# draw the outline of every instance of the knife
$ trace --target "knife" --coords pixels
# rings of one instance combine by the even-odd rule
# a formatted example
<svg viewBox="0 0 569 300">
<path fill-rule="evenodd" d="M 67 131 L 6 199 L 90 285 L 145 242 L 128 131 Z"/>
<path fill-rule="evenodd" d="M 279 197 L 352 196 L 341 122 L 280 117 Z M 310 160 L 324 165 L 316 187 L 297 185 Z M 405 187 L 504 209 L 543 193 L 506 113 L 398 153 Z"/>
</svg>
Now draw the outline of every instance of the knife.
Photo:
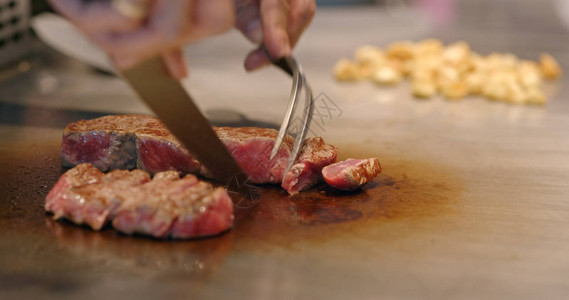
<svg viewBox="0 0 569 300">
<path fill-rule="evenodd" d="M 227 184 L 228 189 L 233 193 L 238 193 L 238 200 L 234 199 L 234 204 L 243 206 L 242 201 L 248 200 L 253 201 L 258 195 L 257 189 L 247 183 L 247 177 L 216 134 L 210 124 L 200 111 L 189 94 L 183 87 L 180 82 L 170 77 L 165 68 L 160 57 L 156 56 L 122 72 L 124 78 L 147 105 L 166 126 L 169 130 L 192 155 L 210 172 L 214 179 Z"/>
</svg>

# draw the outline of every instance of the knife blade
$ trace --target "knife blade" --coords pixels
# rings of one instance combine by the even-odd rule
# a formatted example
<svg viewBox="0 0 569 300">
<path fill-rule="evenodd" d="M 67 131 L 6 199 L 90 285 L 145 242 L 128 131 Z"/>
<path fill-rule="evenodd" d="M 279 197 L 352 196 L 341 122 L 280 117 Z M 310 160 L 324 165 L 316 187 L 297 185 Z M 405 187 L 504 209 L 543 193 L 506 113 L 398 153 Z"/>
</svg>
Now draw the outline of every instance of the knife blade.
<svg viewBox="0 0 569 300">
<path fill-rule="evenodd" d="M 178 81 L 168 75 L 160 57 L 156 56 L 122 72 L 123 77 L 146 104 L 166 126 L 169 130 L 191 154 L 195 156 L 198 160 L 211 174 L 215 179 L 225 183 L 230 190 L 241 195 L 239 202 L 247 199 L 253 199 L 257 192 L 247 182 L 247 177 L 216 134 L 208 121 L 200 111 L 189 94 Z"/>
</svg>

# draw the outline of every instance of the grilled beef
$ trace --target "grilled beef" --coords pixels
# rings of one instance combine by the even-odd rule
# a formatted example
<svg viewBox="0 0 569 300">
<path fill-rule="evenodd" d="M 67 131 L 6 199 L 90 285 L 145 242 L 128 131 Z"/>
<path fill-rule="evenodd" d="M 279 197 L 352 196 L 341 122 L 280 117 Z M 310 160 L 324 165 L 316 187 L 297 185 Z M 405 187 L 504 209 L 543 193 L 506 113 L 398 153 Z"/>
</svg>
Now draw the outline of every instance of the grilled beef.
<svg viewBox="0 0 569 300">
<path fill-rule="evenodd" d="M 325 143 L 321 137 L 314 137 L 306 140 L 295 163 L 287 173 L 284 178 L 281 186 L 291 194 L 295 194 L 301 191 L 309 188 L 322 180 L 322 169 L 326 166 L 336 162 L 337 158 L 337 151 L 336 147 Z"/>
<path fill-rule="evenodd" d="M 99 230 L 110 221 L 115 229 L 126 234 L 138 233 L 159 238 L 189 238 L 219 234 L 232 226 L 233 218 L 233 204 L 225 189 L 212 187 L 209 183 L 199 181 L 195 176 L 189 174 L 181 179 L 176 171 L 158 172 L 151 181 L 149 174 L 141 170 L 114 170 L 105 174 L 90 164 L 80 164 L 63 174 L 46 198 L 45 210 L 53 213 L 55 219 L 65 218 L 77 224 L 85 224 L 95 230 Z"/>
<path fill-rule="evenodd" d="M 163 171 L 174 170 L 184 173 L 193 173 L 208 176 L 208 172 L 177 140 L 156 117 L 137 115 L 123 115 L 121 116 L 108 116 L 96 119 L 79 121 L 68 125 L 64 131 L 61 152 L 62 161 L 65 166 L 72 166 L 82 163 L 91 163 L 103 171 L 115 169 L 131 169 L 137 167 L 152 174 Z M 292 169 L 285 175 L 284 171 L 292 149 L 293 139 L 287 136 L 274 159 L 270 162 L 269 157 L 278 132 L 272 129 L 248 127 L 241 128 L 221 127 L 214 127 L 215 131 L 252 183 L 282 183 L 283 188 L 292 194 L 308 188 L 322 180 L 321 171 L 324 166 L 336 161 L 336 147 L 327 144 L 319 137 L 310 138 L 306 140 Z"/>
<path fill-rule="evenodd" d="M 376 158 L 372 158 L 368 159 L 350 159 L 329 165 L 322 169 L 322 174 L 326 182 L 331 186 L 337 189 L 344 190 L 354 190 L 373 180 L 381 171 L 380 161 Z"/>
</svg>

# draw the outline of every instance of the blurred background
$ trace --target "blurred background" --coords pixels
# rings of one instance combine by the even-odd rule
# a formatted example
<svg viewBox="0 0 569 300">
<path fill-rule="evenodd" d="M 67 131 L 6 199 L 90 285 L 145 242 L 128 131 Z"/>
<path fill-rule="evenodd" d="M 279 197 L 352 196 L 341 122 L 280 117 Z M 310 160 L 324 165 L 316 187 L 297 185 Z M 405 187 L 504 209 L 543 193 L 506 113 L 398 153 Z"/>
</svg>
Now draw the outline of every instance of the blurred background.
<svg viewBox="0 0 569 300">
<path fill-rule="evenodd" d="M 372 8 L 378 18 L 398 19 L 398 15 L 413 10 L 425 19 L 404 20 L 419 23 L 426 20 L 433 30 L 432 34 L 441 35 L 446 31 L 454 31 L 461 36 L 448 36 L 449 39 L 464 39 L 468 37 L 468 42 L 475 44 L 483 43 L 481 35 L 466 36 L 459 29 L 464 29 L 471 33 L 483 31 L 491 38 L 496 35 L 493 30 L 497 29 L 506 30 L 512 34 L 500 36 L 505 41 L 515 39 L 514 35 L 524 33 L 541 32 L 547 35 L 554 35 L 559 34 L 563 40 L 569 26 L 569 0 L 549 0 L 543 1 L 521 0 L 484 0 L 480 1 L 468 0 L 317 0 L 317 5 L 324 9 L 337 9 L 350 11 L 352 7 L 358 7 L 367 6 Z M 51 10 L 45 0 L 0 0 L 0 49 L 4 49 L 0 57 L 0 64 L 4 65 L 9 62 L 13 62 L 26 54 L 26 47 L 18 47 L 15 52 L 12 48 L 21 43 L 26 43 L 26 28 L 30 24 L 28 15 L 34 16 Z M 347 21 L 351 18 L 361 18 L 361 16 L 346 14 L 342 20 L 337 20 L 337 25 Z M 548 47 L 542 44 L 535 44 L 534 46 Z M 401 39 L 409 37 L 401 36 Z"/>
<path fill-rule="evenodd" d="M 475 48 L 479 44 L 496 41 L 498 31 L 506 31 L 508 34 L 500 34 L 499 39 L 505 42 L 516 39 L 516 35 L 524 34 L 540 33 L 548 36 L 559 35 L 560 42 L 564 41 L 569 27 L 569 0 L 559 0 L 534 1 L 528 0 L 484 0 L 480 1 L 466 0 L 316 0 L 319 7 L 330 10 L 343 10 L 347 12 L 342 19 L 336 20 L 335 24 L 351 21 L 357 22 L 357 19 L 367 20 L 358 14 L 349 14 L 352 8 L 368 6 L 378 18 L 383 18 L 395 26 L 398 20 L 419 24 L 423 32 L 428 28 L 431 34 L 452 40 L 468 38 Z M 30 45 L 27 38 L 30 21 L 29 15 L 34 16 L 52 10 L 44 0 L 15 0 L 0 0 L 0 66 L 15 62 L 29 54 Z M 544 42 L 525 46 L 524 52 L 533 47 L 549 47 Z M 409 11 L 416 12 L 418 18 L 405 19 Z M 399 39 L 413 38 L 415 36 L 403 35 Z M 370 37 L 368 42 L 372 43 L 378 37 Z M 513 49 L 495 49 L 499 51 L 510 51 Z M 409 27 L 409 23 L 399 27 Z M 486 35 L 475 34 L 484 32 Z"/>
<path fill-rule="evenodd" d="M 416 41 L 428 38 L 436 38 L 447 44 L 463 40 L 469 43 L 472 50 L 484 56 L 494 52 L 514 54 L 521 59 L 537 60 L 542 52 L 551 53 L 565 69 L 569 60 L 569 0 L 374 0 L 318 0 L 318 9 L 312 24 L 306 31 L 294 52 L 307 72 L 316 92 L 325 91 L 333 97 L 353 101 L 365 98 L 367 102 L 373 97 L 386 105 L 400 98 L 409 98 L 409 87 L 403 85 L 398 89 L 382 89 L 369 85 L 340 85 L 333 80 L 332 69 L 339 59 L 352 58 L 356 49 L 364 45 L 386 46 L 395 41 L 405 40 Z M 44 0 L 0 0 L 0 82 L 3 86 L 0 95 L 9 103 L 17 103 L 23 98 L 39 106 L 64 107 L 118 113 L 150 113 L 116 78 L 112 79 L 114 70 L 107 57 L 82 36 L 67 22 L 53 14 Z M 238 105 L 246 108 L 248 114 L 274 122 L 285 108 L 289 84 L 281 75 L 270 68 L 247 74 L 242 67 L 243 59 L 253 46 L 234 30 L 226 34 L 188 45 L 185 52 L 190 65 L 191 79 L 183 83 L 200 99 L 208 99 L 201 102 L 202 108 L 228 107 L 239 111 Z M 229 99 L 218 94 L 217 83 L 229 89 L 240 90 Z M 275 103 L 268 108 L 255 105 L 257 99 L 274 99 Z M 265 89 L 242 89 L 247 86 L 256 86 L 260 82 L 266 82 Z M 111 87 L 103 92 L 95 88 L 101 84 Z M 275 114 L 266 114 L 268 109 Z"/>
</svg>

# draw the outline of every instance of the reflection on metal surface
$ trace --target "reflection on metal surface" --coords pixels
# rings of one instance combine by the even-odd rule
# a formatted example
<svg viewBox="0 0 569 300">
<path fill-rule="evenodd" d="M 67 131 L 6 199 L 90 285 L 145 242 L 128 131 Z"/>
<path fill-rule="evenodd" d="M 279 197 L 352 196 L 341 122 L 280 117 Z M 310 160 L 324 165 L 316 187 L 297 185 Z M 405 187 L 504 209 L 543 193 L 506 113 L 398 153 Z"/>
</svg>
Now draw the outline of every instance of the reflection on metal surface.
<svg viewBox="0 0 569 300">
<path fill-rule="evenodd" d="M 186 271 L 198 272 L 201 266 L 213 267 L 233 250 L 256 250 L 272 248 L 291 247 L 297 242 L 310 243 L 337 238 L 354 230 L 364 230 L 395 219 L 420 217 L 443 213 L 448 209 L 448 204 L 457 200 L 458 196 L 454 180 L 448 180 L 446 175 L 425 166 L 417 166 L 418 169 L 404 167 L 396 174 L 380 176 L 360 190 L 348 192 L 337 191 L 325 185 L 320 185 L 313 189 L 291 197 L 277 187 L 265 186 L 258 204 L 251 208 L 236 208 L 235 224 L 229 232 L 216 237 L 183 241 L 154 240 L 150 238 L 125 236 L 112 230 L 105 230 L 98 232 L 63 221 L 56 221 L 46 218 L 46 226 L 57 239 L 58 245 L 78 256 L 88 255 L 95 262 L 100 260 L 109 261 L 114 265 L 114 260 L 121 261 L 118 265 L 135 268 L 141 267 L 158 268 L 180 268 Z"/>
<path fill-rule="evenodd" d="M 213 126 L 225 127 L 258 127 L 267 128 L 278 129 L 278 124 L 259 121 L 249 119 L 243 114 L 237 111 L 228 109 L 210 109 L 206 110 L 204 114 Z"/>
<path fill-rule="evenodd" d="M 222 264 L 226 257 L 231 251 L 235 240 L 230 236 L 224 235 L 217 237 L 184 241 L 161 241 L 148 238 L 131 237 L 125 236 L 110 230 L 105 230 L 97 232 L 65 222 L 55 221 L 46 216 L 45 220 L 47 229 L 54 235 L 58 246 L 73 255 L 86 258 L 93 263 L 103 263 L 114 268 L 143 269 L 147 271 L 159 272 L 167 270 L 173 272 L 180 271 L 186 273 L 198 273 L 212 271 Z"/>
<path fill-rule="evenodd" d="M 9 125 L 17 125 L 32 126 L 48 128 L 64 128 L 69 124 L 76 121 L 84 119 L 93 119 L 108 115 L 113 115 L 116 113 L 106 112 L 98 112 L 67 109 L 57 109 L 53 108 L 27 105 L 6 103 L 0 101 L 0 124 Z M 212 125 L 217 126 L 242 127 L 259 127 L 277 129 L 277 124 L 253 120 L 249 119 L 244 115 L 238 112 L 230 110 L 210 110 L 205 113 Z M 48 85 L 57 84 L 49 81 Z"/>
<path fill-rule="evenodd" d="M 70 123 L 83 119 L 92 119 L 112 114 L 112 113 L 62 109 L 58 109 L 17 104 L 12 104 L 0 102 L 0 124 L 11 125 L 17 125 L 32 126 L 48 128 L 64 128 Z"/>
<path fill-rule="evenodd" d="M 349 192 L 341 192 L 322 184 L 308 191 L 290 197 L 278 188 L 265 187 L 258 204 L 252 209 L 237 209 L 234 229 L 228 234 L 236 236 L 236 249 L 263 250 L 281 247 L 287 249 L 295 248 L 299 244 L 312 244 L 341 239 L 349 235 L 380 229 L 383 223 L 405 219 L 418 219 L 448 213 L 451 206 L 455 206 L 460 196 L 460 185 L 455 178 L 443 171 L 441 167 L 416 161 L 400 161 L 392 157 L 384 167 L 386 171 L 360 190 Z M 354 153 L 350 156 L 366 156 L 366 154 Z M 349 149 L 358 149 L 353 144 Z"/>
<path fill-rule="evenodd" d="M 127 236 L 108 230 L 97 232 L 62 221 L 54 221 L 46 214 L 42 205 L 49 190 L 63 172 L 58 155 L 60 136 L 60 130 L 48 130 L 53 134 L 45 135 L 46 131 L 32 127 L 25 127 L 24 141 L 11 142 L 10 148 L 0 147 L 0 175 L 3 179 L 0 194 L 0 294 L 7 292 L 23 295 L 27 290 L 40 290 L 43 295 L 55 297 L 61 293 L 71 292 L 83 295 L 101 287 L 110 288 L 102 292 L 117 295 L 113 287 L 122 287 L 133 293 L 151 298 L 158 282 L 176 284 L 185 293 L 195 292 L 212 280 L 216 288 L 232 290 L 236 284 L 242 284 L 245 290 L 257 289 L 261 281 L 248 282 L 242 274 L 259 278 L 257 271 L 267 265 L 245 265 L 244 256 L 272 257 L 278 260 L 279 254 L 298 255 L 307 249 L 329 249 L 326 245 L 337 246 L 353 237 L 362 238 L 371 235 L 375 241 L 399 238 L 402 232 L 392 230 L 391 222 L 407 220 L 406 224 L 427 224 L 432 217 L 452 212 L 460 196 L 462 188 L 454 173 L 446 171 L 442 166 L 413 160 L 403 160 L 399 157 L 381 157 L 385 172 L 360 191 L 345 193 L 335 191 L 322 185 L 312 190 L 291 197 L 279 187 L 265 186 L 259 204 L 249 209 L 237 209 L 234 227 L 227 233 L 213 238 L 184 241 L 167 241 Z M 348 156 L 367 157 L 375 154 L 357 144 L 337 145 Z M 283 272 L 291 272 L 290 276 L 296 276 L 295 270 L 275 264 Z M 279 278 L 266 279 L 275 284 L 280 283 Z"/>
</svg>

